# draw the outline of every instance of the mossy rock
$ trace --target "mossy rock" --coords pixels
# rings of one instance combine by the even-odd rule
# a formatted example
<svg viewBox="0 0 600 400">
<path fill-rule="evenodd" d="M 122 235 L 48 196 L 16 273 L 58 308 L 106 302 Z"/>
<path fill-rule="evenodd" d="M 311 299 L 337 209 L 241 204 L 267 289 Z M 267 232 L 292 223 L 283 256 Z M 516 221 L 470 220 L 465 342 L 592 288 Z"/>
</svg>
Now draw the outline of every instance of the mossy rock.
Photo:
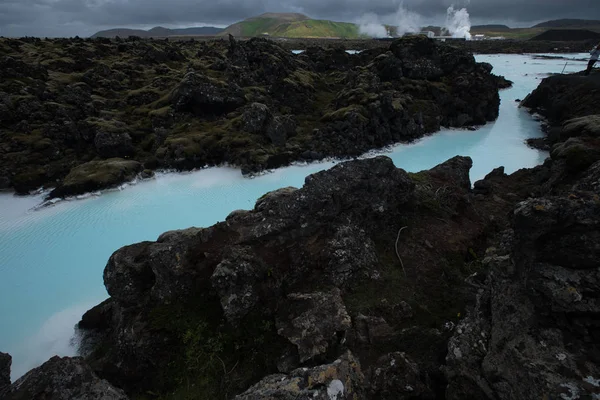
<svg viewBox="0 0 600 400">
<path fill-rule="evenodd" d="M 557 144 L 553 149 L 550 156 L 554 159 L 564 159 L 568 168 L 573 172 L 578 172 L 584 170 L 600 159 L 600 139 L 584 138 L 569 138 L 566 142 Z"/>
<path fill-rule="evenodd" d="M 350 105 L 350 106 L 342 108 L 330 113 L 326 114 L 321 120 L 325 122 L 345 120 L 351 114 L 357 114 L 363 118 L 366 122 L 368 115 L 368 113 L 365 107 L 358 105 Z"/>
<path fill-rule="evenodd" d="M 12 183 L 15 189 L 18 194 L 29 194 L 30 191 L 40 187 L 43 185 L 46 179 L 46 171 L 41 167 L 33 167 L 23 172 L 18 174 L 12 179 Z"/>
<path fill-rule="evenodd" d="M 133 179 L 137 174 L 143 170 L 142 164 L 136 161 L 117 158 L 98 161 L 91 161 L 73 168 L 63 181 L 62 184 L 50 193 L 49 197 L 53 198 L 77 195 L 101 189 L 113 187 Z"/>
</svg>

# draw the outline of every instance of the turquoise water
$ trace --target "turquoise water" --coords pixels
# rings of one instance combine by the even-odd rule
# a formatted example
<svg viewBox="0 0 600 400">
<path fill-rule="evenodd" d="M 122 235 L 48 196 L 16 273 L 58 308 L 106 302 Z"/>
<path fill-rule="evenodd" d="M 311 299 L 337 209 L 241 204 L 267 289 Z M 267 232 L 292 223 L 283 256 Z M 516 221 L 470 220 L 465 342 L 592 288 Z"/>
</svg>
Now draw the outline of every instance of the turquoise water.
<svg viewBox="0 0 600 400">
<path fill-rule="evenodd" d="M 13 354 L 13 380 L 54 355 L 73 355 L 75 350 L 70 342 L 74 325 L 85 311 L 107 297 L 102 280 L 103 267 L 112 252 L 125 245 L 145 240 L 154 240 L 164 231 L 195 226 L 208 226 L 224 219 L 232 210 L 252 208 L 256 199 L 266 192 L 285 186 L 301 186 L 306 175 L 331 167 L 335 162 L 324 162 L 305 166 L 299 165 L 281 169 L 253 179 L 242 178 L 239 170 L 225 167 L 208 169 L 184 174 L 160 174 L 154 179 L 80 200 L 66 201 L 36 210 L 31 209 L 41 202 L 41 196 L 17 197 L 10 194 L 0 194 L 0 350 Z M 413 171 L 427 169 L 455 155 L 470 155 L 473 159 L 472 180 L 480 179 L 493 168 L 504 164 L 508 172 L 540 164 L 548 154 L 524 146 L 523 139 L 541 135 L 538 122 L 518 107 L 514 100 L 524 98 L 547 73 L 560 72 L 565 64 L 563 60 L 535 60 L 526 55 L 477 56 L 478 60 L 493 63 L 495 73 L 504 75 L 515 82 L 515 87 L 501 92 L 502 102 L 499 120 L 474 131 L 446 130 L 410 145 L 400 145 L 384 151 L 400 167 Z M 576 71 L 584 68 L 584 62 L 572 62 L 565 71 Z"/>
</svg>

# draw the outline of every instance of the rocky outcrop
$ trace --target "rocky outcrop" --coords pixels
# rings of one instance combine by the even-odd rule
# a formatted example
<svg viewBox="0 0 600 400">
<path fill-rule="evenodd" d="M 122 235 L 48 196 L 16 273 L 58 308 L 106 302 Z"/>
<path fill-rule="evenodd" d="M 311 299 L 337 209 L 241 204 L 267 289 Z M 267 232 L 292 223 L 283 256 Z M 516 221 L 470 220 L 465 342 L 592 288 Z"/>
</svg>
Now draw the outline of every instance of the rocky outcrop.
<svg viewBox="0 0 600 400">
<path fill-rule="evenodd" d="M 348 352 L 331 364 L 310 368 L 304 368 L 293 371 L 287 375 L 278 374 L 268 376 L 243 393 L 235 397 L 236 400 L 256 400 L 272 398 L 286 400 L 309 400 L 313 399 L 322 400 L 347 400 L 363 398 L 363 383 L 364 377 L 361 371 L 359 362 Z"/>
<path fill-rule="evenodd" d="M 467 315 L 456 327 L 448 344 L 445 371 L 449 383 L 444 396 L 449 399 L 480 398 L 498 399 L 543 398 L 595 398 L 600 392 L 597 324 L 598 312 L 597 296 L 600 291 L 598 260 L 600 232 L 598 201 L 598 146 L 596 135 L 595 116 L 587 114 L 593 109 L 586 103 L 587 98 L 580 98 L 573 93 L 581 90 L 579 75 L 548 78 L 524 103 L 542 105 L 537 110 L 547 116 L 551 125 L 548 139 L 553 145 L 551 157 L 544 165 L 508 176 L 498 169 L 474 186 L 480 198 L 493 198 L 498 204 L 521 197 L 518 191 L 527 188 L 527 198 L 512 207 L 511 221 L 487 251 L 482 263 L 488 271 L 484 276 L 472 276 L 470 282 L 477 290 L 476 302 Z M 570 104 L 560 105 L 567 98 Z"/>
<path fill-rule="evenodd" d="M 203 388 L 209 393 L 225 388 L 233 395 L 264 379 L 243 396 L 254 398 L 271 390 L 283 396 L 312 395 L 337 379 L 344 383 L 344 396 L 349 395 L 348 378 L 339 378 L 339 372 L 325 374 L 313 383 L 311 368 L 329 371 L 349 349 L 356 357 L 378 350 L 361 361 L 365 375 L 378 382 L 372 391 L 389 397 L 401 387 L 407 398 L 418 392 L 428 397 L 441 382 L 436 360 L 443 354 L 444 328 L 425 334 L 402 328 L 416 317 L 411 303 L 421 290 L 440 292 L 448 283 L 437 278 L 441 274 L 462 274 L 453 265 L 455 259 L 463 259 L 476 239 L 484 233 L 484 225 L 468 201 L 470 159 L 458 157 L 414 177 L 395 167 L 388 157 L 378 158 L 342 163 L 332 169 L 308 177 L 303 189 L 284 188 L 259 198 L 253 211 L 235 211 L 222 223 L 209 228 L 168 232 L 155 241 L 125 247 L 112 255 L 103 275 L 110 299 L 87 313 L 80 324 L 89 361 L 97 373 L 130 392 L 173 390 L 180 378 L 191 379 L 199 375 L 206 377 Z M 421 306 L 436 309 L 453 304 L 452 295 L 445 300 L 427 294 Z M 406 371 L 411 376 L 383 381 L 379 374 L 393 375 L 394 371 Z M 350 393 L 367 393 L 369 386 L 360 379 Z M 164 381 L 165 365 L 172 371 L 188 371 Z M 399 364 L 392 369 L 376 361 L 384 356 Z M 427 355 L 422 355 L 414 340 L 426 343 Z M 432 282 L 426 289 L 415 283 L 423 278 Z M 293 382 L 308 379 L 312 384 L 296 386 Z M 422 220 L 430 221 L 429 229 L 420 229 Z M 457 314 L 437 310 L 451 320 Z M 276 371 L 289 374 L 270 377 L 265 376 Z M 420 357 L 420 365 L 413 364 L 412 357 Z M 417 268 L 426 259 L 427 268 Z M 393 343 L 407 343 L 399 349 Z"/>
<path fill-rule="evenodd" d="M 547 117 L 550 123 L 554 125 L 563 123 L 570 119 L 584 117 L 598 114 L 598 109 L 597 105 L 600 100 L 600 74 L 593 74 L 588 77 L 578 74 L 572 75 L 556 75 L 544 79 L 536 90 L 535 90 L 523 100 L 522 105 Z"/>
<path fill-rule="evenodd" d="M 12 357 L 8 354 L 0 352 L 0 393 L 1 395 L 6 387 L 10 386 L 11 382 L 11 371 Z"/>
<path fill-rule="evenodd" d="M 87 400 L 127 400 L 128 398 L 123 391 L 113 386 L 105 380 L 100 379 L 81 358 L 53 357 L 41 366 L 32 370 L 4 390 L 0 389 L 0 395 L 7 400 L 31 399 L 66 400 L 76 399 Z"/>
<path fill-rule="evenodd" d="M 402 39 L 356 55 L 348 54 L 342 46 L 334 49 L 312 47 L 303 54 L 295 55 L 281 47 L 281 43 L 264 39 L 237 41 L 232 37 L 229 41 L 176 41 L 124 40 L 116 41 L 51 39 L 34 42 L 5 38 L 0 41 L 1 69 L 6 78 L 0 81 L 0 174 L 4 183 L 24 194 L 43 186 L 61 186 L 68 175 L 85 163 L 90 170 L 96 161 L 115 157 L 130 158 L 150 170 L 161 168 L 187 170 L 226 163 L 242 168 L 242 173 L 254 173 L 286 165 L 298 160 L 314 160 L 326 157 L 351 157 L 394 143 L 411 141 L 446 127 L 471 127 L 497 118 L 499 103 L 498 89 L 507 85 L 505 81 L 491 74 L 491 65 L 476 63 L 471 54 L 459 48 L 419 37 Z"/>
<path fill-rule="evenodd" d="M 447 359 L 448 381 L 447 398 L 497 398 L 501 399 L 530 398 L 538 396 L 584 398 L 599 392 L 598 379 L 599 373 L 595 335 L 596 328 L 593 322 L 599 311 L 595 298 L 598 288 L 598 236 L 600 231 L 597 219 L 598 204 L 581 198 L 549 197 L 529 200 L 519 204 L 514 213 L 514 231 L 511 235 L 510 248 L 492 252 L 484 261 L 492 270 L 479 294 L 476 308 L 456 329 L 456 334 L 450 341 Z"/>
</svg>

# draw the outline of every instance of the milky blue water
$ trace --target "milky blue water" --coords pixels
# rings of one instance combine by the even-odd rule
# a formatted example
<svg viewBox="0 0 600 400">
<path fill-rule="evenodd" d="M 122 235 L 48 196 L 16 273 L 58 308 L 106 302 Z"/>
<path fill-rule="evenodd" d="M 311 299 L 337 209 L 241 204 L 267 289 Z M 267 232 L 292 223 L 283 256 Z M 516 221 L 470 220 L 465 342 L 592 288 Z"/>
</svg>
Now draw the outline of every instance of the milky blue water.
<svg viewBox="0 0 600 400">
<path fill-rule="evenodd" d="M 252 179 L 243 178 L 238 170 L 230 168 L 213 168 L 185 174 L 159 174 L 156 179 L 81 200 L 66 201 L 36 210 L 31 209 L 42 201 L 41 196 L 17 197 L 10 194 L 0 194 L 0 350 L 13 354 L 13 380 L 54 355 L 73 355 L 75 350 L 70 343 L 74 325 L 85 311 L 107 297 L 102 280 L 103 267 L 112 252 L 125 245 L 145 240 L 154 240 L 164 231 L 195 226 L 208 226 L 224 219 L 232 210 L 252 208 L 256 199 L 266 192 L 285 186 L 301 186 L 306 175 L 331 167 L 335 162 L 326 162 L 305 166 L 292 166 Z M 399 145 L 385 152 L 398 166 L 410 171 L 427 169 L 456 155 L 467 155 L 473 158 L 472 180 L 480 179 L 493 168 L 504 165 L 508 172 L 540 164 L 548 154 L 528 148 L 523 142 L 525 138 L 541 136 L 538 122 L 518 107 L 514 100 L 523 98 L 538 85 L 540 79 L 550 73 L 561 72 L 566 62 L 562 60 L 536 60 L 526 55 L 477 56 L 478 60 L 493 63 L 495 73 L 504 75 L 515 82 L 514 88 L 501 92 L 502 103 L 499 119 L 474 132 L 468 131 L 445 130 L 411 145 Z M 584 68 L 583 62 L 570 62 L 565 71 L 576 71 Z"/>
</svg>

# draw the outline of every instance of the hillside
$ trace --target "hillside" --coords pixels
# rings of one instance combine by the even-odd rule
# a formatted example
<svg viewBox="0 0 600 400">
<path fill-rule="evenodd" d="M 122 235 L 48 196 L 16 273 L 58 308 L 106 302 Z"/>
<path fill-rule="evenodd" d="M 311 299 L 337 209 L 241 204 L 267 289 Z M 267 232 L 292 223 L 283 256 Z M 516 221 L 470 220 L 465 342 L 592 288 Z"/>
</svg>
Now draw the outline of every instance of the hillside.
<svg viewBox="0 0 600 400">
<path fill-rule="evenodd" d="M 558 19 L 560 20 L 555 20 L 547 21 L 536 25 L 532 28 L 572 28 L 595 27 L 600 27 L 600 20 L 594 20 L 572 19 Z"/>
<path fill-rule="evenodd" d="M 216 35 L 223 31 L 223 28 L 209 27 L 197 27 L 177 29 L 172 29 L 161 27 L 156 27 L 149 30 L 145 30 L 121 28 L 106 30 L 98 32 L 91 37 L 94 38 L 100 37 L 109 38 L 113 38 L 117 36 L 124 38 L 131 36 L 148 37 L 158 37 L 181 36 L 187 36 L 194 35 L 192 36 L 209 35 Z"/>
<path fill-rule="evenodd" d="M 589 30 L 581 29 L 552 29 L 543 33 L 532 38 L 531 40 L 561 41 L 573 41 L 596 40 L 600 40 L 600 33 Z"/>
<path fill-rule="evenodd" d="M 311 19 L 303 14 L 275 13 L 268 13 L 256 17 L 250 18 L 232 25 L 225 29 L 221 34 L 230 34 L 234 36 L 243 36 L 247 37 L 265 35 L 283 37 L 325 37 L 348 38 L 356 38 L 360 37 L 357 24 L 350 23 Z"/>
</svg>

